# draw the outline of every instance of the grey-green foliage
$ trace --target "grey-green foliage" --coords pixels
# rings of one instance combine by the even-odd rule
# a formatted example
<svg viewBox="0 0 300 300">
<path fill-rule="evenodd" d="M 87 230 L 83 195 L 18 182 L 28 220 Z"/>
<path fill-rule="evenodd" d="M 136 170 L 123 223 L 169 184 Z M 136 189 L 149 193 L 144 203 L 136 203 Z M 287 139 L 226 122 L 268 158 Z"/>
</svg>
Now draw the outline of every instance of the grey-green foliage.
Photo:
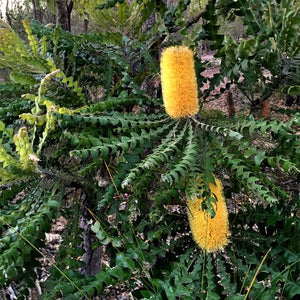
<svg viewBox="0 0 300 300">
<path fill-rule="evenodd" d="M 225 297 L 229 299 L 243 299 L 260 263 L 264 255 L 270 250 L 250 291 L 249 297 L 258 299 L 271 298 L 279 293 L 288 299 L 292 299 L 298 293 L 297 280 L 293 272 L 297 273 L 300 268 L 298 251 L 300 246 L 296 243 L 299 232 L 299 223 L 296 216 L 290 216 L 291 208 L 289 203 L 281 203 L 281 207 L 265 207 L 261 205 L 248 205 L 237 214 L 231 212 L 229 220 L 233 221 L 231 228 L 232 232 L 231 243 L 224 251 L 214 254 L 206 254 L 195 247 L 186 233 L 187 223 L 184 210 L 179 212 L 167 212 L 163 209 L 151 208 L 158 212 L 145 215 L 140 209 L 134 213 L 144 217 L 136 219 L 129 213 L 135 200 L 133 196 L 128 202 L 128 210 L 122 210 L 116 215 L 118 227 L 107 226 L 104 220 L 96 221 L 92 229 L 98 238 L 101 245 L 105 245 L 115 259 L 93 278 L 77 277 L 75 282 L 82 285 L 89 298 L 96 292 L 100 295 L 104 288 L 110 285 L 114 285 L 118 282 L 126 282 L 134 297 L 138 299 L 164 298 L 173 299 L 179 297 L 203 299 L 221 299 Z M 55 289 L 46 294 L 44 298 L 57 296 L 61 292 L 67 295 L 71 292 L 78 298 L 80 294 L 69 283 L 57 284 Z M 120 205 L 120 201 L 110 202 L 110 209 L 114 210 Z M 120 239 L 115 235 L 117 231 L 125 228 L 129 231 L 123 231 Z M 143 282 L 139 289 L 134 288 L 138 282 Z M 269 287 L 265 286 L 265 282 L 269 282 Z M 293 205 L 292 212 L 296 211 Z M 131 276 L 134 271 L 135 276 Z M 176 237 L 172 235 L 177 233 Z"/>
<path fill-rule="evenodd" d="M 158 71 L 157 51 L 150 48 L 169 32 L 149 32 L 153 39 L 148 43 L 142 40 L 148 34 L 121 37 L 117 32 L 96 33 L 74 36 L 57 28 L 51 29 L 33 25 L 36 37 L 25 23 L 29 44 L 20 40 L 12 32 L 10 40 L 1 40 L 2 63 L 13 54 L 7 69 L 20 66 L 17 73 L 11 73 L 12 82 L 2 85 L 0 90 L 5 96 L 5 103 L 14 98 L 14 107 L 20 107 L 21 119 L 17 114 L 5 115 L 4 105 L 0 106 L 0 115 L 5 117 L 5 125 L 0 124 L 5 152 L 18 158 L 18 151 L 13 144 L 12 137 L 16 127 L 26 126 L 32 151 L 39 154 L 36 171 L 26 175 L 26 187 L 20 177 L 12 184 L 1 185 L 1 238 L 4 252 L 0 256 L 0 282 L 5 288 L 13 281 L 18 285 L 21 298 L 35 278 L 36 254 L 26 239 L 36 247 L 43 247 L 42 240 L 58 210 L 69 221 L 63 236 L 63 242 L 55 258 L 57 265 L 51 268 L 49 277 L 42 287 L 44 299 L 81 299 L 101 295 L 106 287 L 124 283 L 136 299 L 164 298 L 237 299 L 245 296 L 256 270 L 267 250 L 273 248 L 250 292 L 250 297 L 271 298 L 278 292 L 290 300 L 297 292 L 296 280 L 299 269 L 299 224 L 296 213 L 299 207 L 294 193 L 280 184 L 277 176 L 285 174 L 295 179 L 299 171 L 299 143 L 295 128 L 299 125 L 299 114 L 287 123 L 249 118 L 230 119 L 219 113 L 206 114 L 202 111 L 193 118 L 171 120 L 162 109 L 161 100 L 151 96 L 152 92 L 141 88 L 142 82 Z M 245 201 L 230 200 L 229 222 L 232 234 L 229 245 L 217 254 L 207 255 L 196 247 L 189 232 L 185 203 L 185 198 L 206 195 L 205 207 L 213 217 L 215 197 L 210 197 L 209 183 L 213 182 L 214 175 L 221 178 L 225 172 L 228 176 L 224 191 L 229 199 L 242 192 Z M 96 275 L 82 275 L 83 236 L 87 233 L 95 239 L 92 249 L 104 246 L 109 262 Z M 190 1 L 180 1 L 178 7 L 157 7 L 154 1 L 147 1 L 155 13 L 165 16 L 165 30 L 182 26 L 183 16 Z M 206 24 L 205 31 L 210 39 L 216 35 L 212 4 L 210 1 L 205 16 L 213 18 Z M 5 53 L 5 42 L 16 43 L 23 53 L 10 54 L 12 46 Z M 135 15 L 139 21 L 149 14 L 149 10 L 137 0 L 135 4 L 146 14 Z M 98 86 L 103 87 L 104 93 L 91 98 L 90 91 Z M 3 153 L 0 159 L 2 167 L 9 165 L 16 175 L 17 171 L 5 158 Z M 125 8 L 130 5 L 127 3 L 108 13 L 108 17 Z M 78 224 L 86 225 L 92 220 L 91 231 L 85 232 Z M 10 35 L 10 29 L 4 26 L 1 32 Z M 247 200 L 247 195 L 255 199 L 255 205 Z M 137 59 L 138 68 L 134 68 L 132 58 Z M 140 52 L 136 52 L 140 45 L 145 45 Z M 24 68 L 25 62 L 31 65 L 29 69 Z M 176 24 L 172 23 L 172 16 L 176 16 Z M 123 22 L 128 11 L 124 9 Z M 264 288 L 266 283 L 271 285 L 270 289 Z"/>
<path fill-rule="evenodd" d="M 58 185 L 46 190 L 44 186 L 45 182 L 39 182 L 33 181 L 28 187 L 24 193 L 25 185 L 15 186 L 12 189 L 1 187 L 1 198 L 0 205 L 1 209 L 0 218 L 0 223 L 2 236 L 0 240 L 1 255 L 0 256 L 0 285 L 5 287 L 5 283 L 16 280 L 21 284 L 20 289 L 23 289 L 22 282 L 26 288 L 26 284 L 32 285 L 35 279 L 34 268 L 38 265 L 35 257 L 40 256 L 31 245 L 34 245 L 37 249 L 43 244 L 44 234 L 50 229 L 51 221 L 60 206 L 63 193 L 63 191 L 58 189 Z"/>
<path fill-rule="evenodd" d="M 21 79 L 22 75 L 20 72 L 26 73 L 24 75 L 25 79 L 23 80 L 26 82 L 35 83 L 34 79 L 31 75 L 47 73 L 50 69 L 47 63 L 47 60 L 40 55 L 39 55 L 36 41 L 31 32 L 30 31 L 28 37 L 30 41 L 30 47 L 17 35 L 9 25 L 2 20 L 0 23 L 0 41 L 1 39 L 0 48 L 1 52 L 0 59 L 0 67 L 3 68 L 14 71 L 12 77 L 16 79 L 18 83 Z M 25 21 L 23 26 L 29 26 Z"/>
<path fill-rule="evenodd" d="M 174 128 L 174 122 L 159 115 L 147 115 L 148 121 L 138 121 L 131 119 L 130 114 L 116 117 L 104 116 L 99 116 L 86 117 L 78 115 L 72 116 L 66 114 L 55 116 L 61 119 L 61 125 L 69 131 L 66 135 L 69 140 L 84 149 L 73 150 L 71 154 L 87 160 L 101 158 L 110 159 L 115 155 L 122 156 L 127 153 L 134 152 L 136 147 L 145 145 L 146 141 L 151 141 L 157 145 L 150 154 L 129 171 L 123 181 L 123 188 L 136 183 L 143 172 L 151 172 L 156 175 L 161 174 L 162 182 L 166 181 L 172 186 L 182 180 L 188 180 L 198 175 L 203 175 L 209 167 L 203 168 L 201 159 L 206 151 L 212 159 L 209 163 L 215 166 L 228 168 L 235 178 L 240 178 L 240 184 L 254 193 L 259 199 L 269 202 L 277 201 L 278 194 L 285 194 L 279 189 L 273 189 L 273 184 L 264 174 L 263 169 L 267 166 L 278 168 L 287 173 L 299 173 L 297 154 L 299 150 L 296 139 L 293 132 L 292 125 L 299 122 L 298 114 L 289 124 L 272 121 L 245 119 L 238 120 L 236 124 L 231 124 L 221 127 L 210 121 L 206 123 L 195 120 L 178 120 Z M 71 129 L 76 123 L 87 124 L 91 122 L 100 125 L 102 129 L 107 125 L 113 126 L 113 131 L 120 132 L 117 127 L 122 126 L 123 137 L 115 137 L 94 139 L 97 144 L 90 148 L 84 148 L 86 137 L 71 134 Z M 296 150 L 282 152 L 278 157 L 278 142 Z M 259 143 L 253 144 L 252 139 L 258 139 L 270 145 L 269 149 L 265 149 Z M 205 143 L 198 136 L 202 136 L 209 141 Z"/>
<path fill-rule="evenodd" d="M 178 134 L 177 130 L 178 124 L 176 125 L 161 142 L 155 149 L 154 147 L 153 153 L 149 154 L 146 158 L 136 165 L 136 167 L 130 170 L 130 171 L 124 180 L 122 184 L 123 188 L 127 186 L 142 173 L 143 169 L 155 170 L 163 164 L 169 161 L 168 153 L 170 156 L 178 150 L 177 145 L 183 138 L 186 131 L 186 126 L 184 126 Z M 177 134 L 176 138 L 173 137 Z"/>
<path fill-rule="evenodd" d="M 217 5 L 225 17 L 236 16 L 242 16 L 243 25 L 247 28 L 246 33 L 248 36 L 237 41 L 230 36 L 226 35 L 223 43 L 223 47 L 218 49 L 217 56 L 221 58 L 221 72 L 229 78 L 248 98 L 252 103 L 253 110 L 255 110 L 256 100 L 260 101 L 264 101 L 272 95 L 273 91 L 284 87 L 288 84 L 284 74 L 289 66 L 299 55 L 300 50 L 298 41 L 299 29 L 299 6 L 297 1 L 290 0 L 284 1 L 245 1 L 220 1 Z M 244 80 L 239 80 L 242 74 Z M 269 73 L 269 76 L 266 75 L 266 69 Z"/>
</svg>

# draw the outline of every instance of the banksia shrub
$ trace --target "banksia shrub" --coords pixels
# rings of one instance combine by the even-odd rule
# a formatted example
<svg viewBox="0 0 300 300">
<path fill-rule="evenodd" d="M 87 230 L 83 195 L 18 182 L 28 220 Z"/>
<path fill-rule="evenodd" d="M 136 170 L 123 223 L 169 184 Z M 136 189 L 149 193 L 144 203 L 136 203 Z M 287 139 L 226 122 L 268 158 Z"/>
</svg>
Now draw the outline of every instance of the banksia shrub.
<svg viewBox="0 0 300 300">
<path fill-rule="evenodd" d="M 183 46 L 168 47 L 162 53 L 160 66 L 161 68 L 161 76 L 163 100 L 166 112 L 172 118 L 179 119 L 177 118 L 189 117 L 195 115 L 199 111 L 197 82 L 192 51 L 188 48 Z"/>
<path fill-rule="evenodd" d="M 228 221 L 228 214 L 225 200 L 222 191 L 223 189 L 222 184 L 219 179 L 215 179 L 216 185 L 212 183 L 208 185 L 211 191 L 217 198 L 217 203 L 213 205 L 215 212 L 215 216 L 213 219 L 210 215 L 209 212 L 201 210 L 201 204 L 204 199 L 199 198 L 194 200 L 190 199 L 187 200 L 188 210 L 188 215 L 191 231 L 194 239 L 197 244 L 204 250 L 208 252 L 212 252 L 220 250 L 228 243 L 229 230 Z"/>
</svg>

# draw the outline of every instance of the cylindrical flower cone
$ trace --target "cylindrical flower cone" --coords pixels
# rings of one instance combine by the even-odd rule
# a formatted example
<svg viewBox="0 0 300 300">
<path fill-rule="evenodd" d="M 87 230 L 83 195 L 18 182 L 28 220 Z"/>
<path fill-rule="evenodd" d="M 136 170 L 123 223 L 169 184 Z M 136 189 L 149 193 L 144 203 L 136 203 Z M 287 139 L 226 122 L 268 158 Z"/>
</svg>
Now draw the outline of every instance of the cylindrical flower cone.
<svg viewBox="0 0 300 300">
<path fill-rule="evenodd" d="M 209 184 L 211 191 L 217 198 L 217 204 L 213 204 L 214 209 L 216 213 L 214 218 L 211 218 L 210 214 L 206 211 L 202 211 L 200 207 L 203 199 L 194 199 L 196 200 L 189 199 L 187 200 L 188 210 L 188 214 L 189 222 L 192 234 L 195 241 L 202 249 L 208 252 L 213 252 L 221 250 L 228 242 L 228 237 L 230 234 L 229 230 L 228 217 L 228 213 L 225 200 L 223 194 L 222 190 L 223 190 L 222 184 L 219 179 L 215 179 L 216 185 L 212 184 L 214 183 Z"/>
<path fill-rule="evenodd" d="M 195 70 L 192 50 L 183 46 L 168 47 L 163 51 L 160 64 L 161 70 L 161 76 L 163 100 L 166 112 L 170 117 L 175 119 L 193 116 L 199 111 L 197 79 Z"/>
</svg>

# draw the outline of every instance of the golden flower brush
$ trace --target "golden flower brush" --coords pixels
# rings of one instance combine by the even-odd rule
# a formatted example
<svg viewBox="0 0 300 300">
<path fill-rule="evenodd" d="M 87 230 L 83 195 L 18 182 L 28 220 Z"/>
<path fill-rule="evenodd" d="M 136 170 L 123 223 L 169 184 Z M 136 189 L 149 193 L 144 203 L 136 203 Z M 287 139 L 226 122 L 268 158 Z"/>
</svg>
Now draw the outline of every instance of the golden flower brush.
<svg viewBox="0 0 300 300">
<path fill-rule="evenodd" d="M 166 112 L 170 117 L 175 119 L 193 116 L 199 111 L 197 80 L 195 70 L 192 49 L 182 46 L 167 47 L 162 53 L 160 65 L 161 69 L 161 76 L 163 100 Z"/>
</svg>

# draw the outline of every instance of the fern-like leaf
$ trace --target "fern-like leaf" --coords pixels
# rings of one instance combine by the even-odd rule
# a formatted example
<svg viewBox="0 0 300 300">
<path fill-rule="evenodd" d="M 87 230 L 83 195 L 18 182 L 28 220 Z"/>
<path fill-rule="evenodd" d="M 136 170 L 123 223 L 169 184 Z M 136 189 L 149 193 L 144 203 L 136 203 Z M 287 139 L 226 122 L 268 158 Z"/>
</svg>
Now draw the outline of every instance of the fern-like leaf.
<svg viewBox="0 0 300 300">
<path fill-rule="evenodd" d="M 177 144 L 182 140 L 186 131 L 187 125 L 177 133 L 178 122 L 176 125 L 169 133 L 153 151 L 153 153 L 148 155 L 143 161 L 137 164 L 135 168 L 132 168 L 122 183 L 122 187 L 124 188 L 133 182 L 141 173 L 145 169 L 151 170 L 158 167 L 167 162 L 171 159 L 173 153 L 178 152 Z"/>
<path fill-rule="evenodd" d="M 26 242 L 28 241 L 36 246 L 40 245 L 42 239 L 44 239 L 44 234 L 50 227 L 51 222 L 55 212 L 60 205 L 61 198 L 63 194 L 57 190 L 57 186 L 50 190 L 43 190 L 39 184 L 34 188 L 30 185 L 31 191 L 24 197 L 19 197 L 8 206 L 1 210 L 0 215 L 0 227 L 5 226 L 9 229 L 0 237 L 0 246 L 1 250 L 0 259 L 0 281 L 1 285 L 8 283 L 12 280 L 20 279 L 28 283 L 32 283 L 35 279 L 33 274 L 35 274 L 33 270 L 36 264 L 32 262 L 37 255 L 36 251 Z"/>
<path fill-rule="evenodd" d="M 162 126 L 157 129 L 151 129 L 147 132 L 146 130 L 141 130 L 140 134 L 133 132 L 131 133 L 131 137 L 124 136 L 119 140 L 109 144 L 104 144 L 101 146 L 93 147 L 88 149 L 78 150 L 74 150 L 69 153 L 72 155 L 86 159 L 90 158 L 94 159 L 99 157 L 106 158 L 112 155 L 117 153 L 118 150 L 121 153 L 123 153 L 133 149 L 138 146 L 142 146 L 146 141 L 150 141 L 158 137 L 165 131 L 169 129 L 173 125 L 173 121 Z"/>
<path fill-rule="evenodd" d="M 207 123 L 200 122 L 194 118 L 192 119 L 202 130 L 206 131 L 222 135 L 222 136 L 227 137 L 234 138 L 239 140 L 243 137 L 242 136 L 239 132 L 231 130 L 227 128 L 216 126 L 209 124 L 205 124 Z"/>
<path fill-rule="evenodd" d="M 171 185 L 172 185 L 178 182 L 181 178 L 186 176 L 196 163 L 195 155 L 199 154 L 198 153 L 198 147 L 197 143 L 195 139 L 193 128 L 191 123 L 188 119 L 187 138 L 187 142 L 181 158 L 180 156 L 179 162 L 174 165 L 168 172 L 161 174 L 161 178 L 163 182 L 167 182 Z"/>
</svg>

